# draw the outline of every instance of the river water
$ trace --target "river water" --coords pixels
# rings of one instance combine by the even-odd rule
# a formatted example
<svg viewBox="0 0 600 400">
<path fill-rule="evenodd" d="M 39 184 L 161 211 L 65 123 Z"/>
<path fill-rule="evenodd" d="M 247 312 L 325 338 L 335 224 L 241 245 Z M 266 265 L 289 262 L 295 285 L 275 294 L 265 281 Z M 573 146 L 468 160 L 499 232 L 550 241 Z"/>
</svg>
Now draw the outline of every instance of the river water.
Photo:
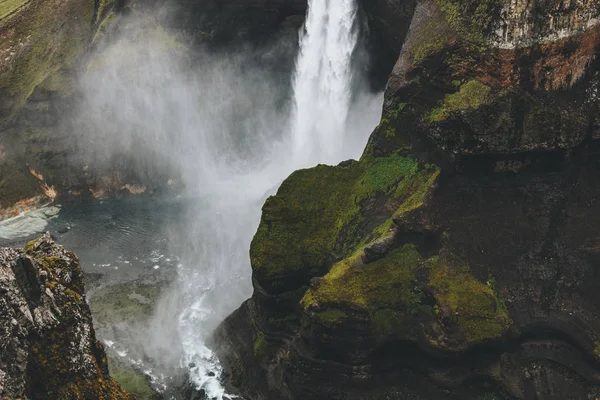
<svg viewBox="0 0 600 400">
<path fill-rule="evenodd" d="M 211 350 L 204 345 L 214 328 L 252 293 L 248 248 L 259 222 L 262 203 L 293 170 L 323 163 L 334 164 L 350 158 L 358 158 L 380 116 L 382 95 L 370 93 L 359 83 L 364 80 L 353 68 L 359 40 L 355 0 L 311 0 L 305 26 L 299 34 L 300 47 L 291 84 L 289 107 L 277 105 L 281 82 L 273 82 L 266 71 L 245 68 L 235 56 L 209 56 L 195 71 L 182 73 L 175 59 L 160 55 L 164 42 L 121 40 L 99 56 L 104 61 L 91 70 L 82 87 L 88 95 L 85 109 L 99 111 L 79 115 L 93 135 L 95 155 L 107 157 L 116 152 L 130 153 L 149 163 L 163 158 L 175 161 L 186 189 L 181 196 L 145 197 L 55 206 L 0 224 L 0 236 L 5 244 L 38 231 L 51 230 L 61 244 L 77 253 L 87 274 L 101 274 L 100 285 L 142 279 L 163 286 L 148 324 L 126 329 L 99 329 L 99 335 L 111 348 L 152 376 L 158 388 L 169 384 L 169 374 L 176 367 L 187 368 L 191 383 L 212 398 L 229 398 L 220 384 L 221 367 Z"/>
</svg>

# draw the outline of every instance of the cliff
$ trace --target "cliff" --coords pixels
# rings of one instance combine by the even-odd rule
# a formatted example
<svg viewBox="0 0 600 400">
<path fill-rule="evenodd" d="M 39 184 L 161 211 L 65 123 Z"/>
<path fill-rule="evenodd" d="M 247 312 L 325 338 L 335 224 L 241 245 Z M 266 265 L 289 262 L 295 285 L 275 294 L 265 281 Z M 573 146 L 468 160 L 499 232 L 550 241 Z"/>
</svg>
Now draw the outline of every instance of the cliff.
<svg viewBox="0 0 600 400">
<path fill-rule="evenodd" d="M 103 346 L 95 337 L 91 314 L 85 298 L 82 273 L 77 257 L 53 242 L 48 234 L 29 242 L 24 250 L 0 248 L 0 340 L 2 347 L 0 358 L 0 399 L 132 399 L 109 374 L 107 361 Z"/>
<path fill-rule="evenodd" d="M 50 1 L 30 0 L 5 1 L 0 8 L 0 126 L 2 133 L 0 137 L 0 212 L 22 200 L 21 209 L 52 198 L 55 192 L 47 190 L 54 186 L 67 190 L 76 186 L 82 187 L 81 170 L 68 165 L 69 154 L 73 152 L 72 138 L 59 123 L 60 118 L 73 108 L 77 74 L 94 38 L 98 37 L 114 17 L 122 2 L 85 0 Z"/>
<path fill-rule="evenodd" d="M 264 205 L 261 222 L 251 247 L 254 293 L 217 331 L 215 340 L 231 376 L 231 386 L 252 399 L 570 399 L 597 398 L 600 394 L 600 299 L 594 285 L 598 270 L 599 180 L 597 69 L 599 2 L 591 1 L 426 0 L 413 4 L 381 0 L 363 4 L 376 34 L 386 36 L 389 49 L 404 43 L 388 81 L 382 118 L 360 160 L 294 172 Z M 410 22 L 404 33 L 402 22 L 410 15 Z"/>
</svg>

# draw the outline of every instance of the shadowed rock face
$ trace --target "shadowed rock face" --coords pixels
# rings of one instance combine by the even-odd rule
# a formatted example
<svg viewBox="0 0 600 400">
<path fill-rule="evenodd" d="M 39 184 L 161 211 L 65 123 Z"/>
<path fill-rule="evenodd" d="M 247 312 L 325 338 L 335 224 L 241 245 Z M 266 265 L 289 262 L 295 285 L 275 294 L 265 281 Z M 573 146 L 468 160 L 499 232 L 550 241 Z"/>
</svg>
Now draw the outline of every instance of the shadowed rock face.
<svg viewBox="0 0 600 400">
<path fill-rule="evenodd" d="M 231 385 L 250 398 L 375 399 L 586 399 L 600 396 L 600 320 L 597 311 L 600 299 L 595 288 L 598 265 L 600 144 L 597 140 L 597 54 L 600 43 L 597 30 L 598 2 L 436 0 L 417 3 L 405 37 L 389 35 L 390 43 L 404 43 L 388 82 L 382 120 L 372 135 L 360 161 L 333 167 L 319 167 L 294 173 L 264 205 L 261 223 L 250 250 L 255 294 L 220 326 L 215 338 L 231 375 Z M 363 5 L 371 20 L 389 11 L 386 21 L 409 15 L 390 0 Z"/>
<path fill-rule="evenodd" d="M 274 32 L 278 31 L 287 25 L 299 29 L 304 18 L 307 6 L 307 0 L 205 0 L 199 1 L 179 0 L 171 6 L 176 10 L 174 16 L 170 16 L 179 27 L 183 26 L 193 34 L 197 35 L 201 39 L 208 39 L 219 43 L 244 40 L 263 41 L 271 39 Z"/>
<path fill-rule="evenodd" d="M 379 155 L 403 145 L 412 145 L 416 152 L 423 151 L 431 156 L 437 151 L 441 156 L 463 154 L 501 154 L 574 148 L 589 138 L 597 138 L 597 62 L 595 57 L 599 42 L 597 18 L 598 2 L 570 2 L 571 8 L 560 2 L 531 2 L 517 14 L 510 2 L 496 1 L 476 2 L 439 0 L 421 2 L 416 9 L 405 44 L 388 83 L 383 123 L 373 135 L 368 149 Z M 509 26 L 512 33 L 498 33 L 502 26 Z"/>
<path fill-rule="evenodd" d="M 86 303 L 83 286 L 82 274 L 77 257 L 53 242 L 48 234 L 30 242 L 24 250 L 0 248 L 0 340 L 3 350 L 0 356 L 0 398 L 45 399 L 101 398 L 108 399 L 129 399 L 133 397 L 124 391 L 109 375 L 106 356 L 102 344 L 96 340 L 89 308 Z"/>
</svg>

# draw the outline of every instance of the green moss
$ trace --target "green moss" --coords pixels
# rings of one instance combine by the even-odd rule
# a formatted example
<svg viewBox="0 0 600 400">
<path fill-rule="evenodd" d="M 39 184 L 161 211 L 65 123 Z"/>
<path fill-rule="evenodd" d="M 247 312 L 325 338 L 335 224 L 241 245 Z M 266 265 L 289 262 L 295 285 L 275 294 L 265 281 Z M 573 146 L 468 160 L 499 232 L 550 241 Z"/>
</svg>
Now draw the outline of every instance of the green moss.
<svg viewBox="0 0 600 400">
<path fill-rule="evenodd" d="M 338 309 L 331 309 L 319 313 L 318 316 L 320 323 L 328 327 L 332 328 L 340 324 L 347 318 L 347 314 L 343 311 Z"/>
<path fill-rule="evenodd" d="M 396 131 L 392 124 L 392 121 L 396 120 L 407 105 L 407 103 L 400 103 L 397 107 L 386 110 L 383 117 L 380 122 L 380 123 L 376 129 L 381 132 L 383 132 L 384 136 L 389 139 L 396 135 Z"/>
<path fill-rule="evenodd" d="M 254 355 L 257 357 L 261 357 L 265 355 L 267 352 L 268 345 L 263 332 L 259 332 L 256 337 L 254 341 L 253 348 Z"/>
<path fill-rule="evenodd" d="M 452 264 L 439 256 L 424 260 L 411 244 L 390 252 L 385 258 L 365 265 L 357 254 L 336 264 L 327 275 L 322 278 L 317 287 L 307 291 L 301 303 L 307 313 L 317 305 L 322 311 L 318 313 L 319 319 L 325 326 L 332 328 L 348 319 L 343 310 L 351 304 L 353 309 L 363 309 L 370 317 L 374 331 L 381 339 L 399 336 L 404 339 L 416 339 L 419 329 L 429 340 L 431 346 L 444 348 L 462 343 L 468 345 L 501 338 L 511 325 L 511 319 L 502 301 L 495 292 L 493 283 L 482 283 L 473 276 L 466 265 Z M 433 324 L 442 316 L 451 320 L 451 327 L 447 321 L 441 324 L 450 331 L 444 333 L 439 331 L 433 336 L 422 330 L 425 325 Z M 440 339 L 457 327 L 461 337 L 457 342 Z M 435 304 L 425 302 L 424 294 L 434 292 Z M 424 271 L 428 274 L 425 280 L 417 279 L 418 271 Z"/>
<path fill-rule="evenodd" d="M 411 283 L 414 279 L 416 269 L 420 262 L 420 258 L 414 246 L 408 244 L 400 249 L 395 249 L 385 258 L 365 265 L 361 261 L 359 252 L 348 258 L 334 265 L 329 273 L 324 276 L 316 290 L 309 290 L 301 302 L 305 308 L 315 303 L 320 305 L 321 307 L 341 303 L 351 303 L 363 306 L 375 312 L 380 309 L 394 309 L 403 310 L 407 313 L 412 313 L 420 300 L 420 294 L 413 292 Z"/>
<path fill-rule="evenodd" d="M 494 21 L 499 15 L 502 5 L 501 0 L 436 0 L 436 4 L 440 7 L 449 25 L 466 39 L 474 43 L 482 43 L 487 35 L 491 33 Z"/>
<path fill-rule="evenodd" d="M 155 302 L 161 292 L 161 287 L 153 285 L 146 285 L 136 282 L 126 282 L 104 287 L 92 294 L 89 301 L 90 307 L 95 318 L 106 323 L 132 322 L 149 317 L 153 313 Z"/>
<path fill-rule="evenodd" d="M 393 309 L 382 309 L 374 312 L 372 316 L 372 321 L 376 332 L 382 336 L 389 337 L 395 332 L 404 328 L 404 325 L 410 323 L 410 321 L 407 317 L 406 314 L 401 311 Z"/>
<path fill-rule="evenodd" d="M 92 43 L 95 43 L 104 36 L 108 29 L 108 28 L 115 19 L 117 15 L 117 13 L 113 11 L 110 11 L 106 17 L 101 21 L 97 28 L 93 38 Z"/>
<path fill-rule="evenodd" d="M 27 243 L 24 249 L 26 253 L 31 253 L 33 250 L 38 240 L 37 239 L 33 239 L 28 242 Z"/>
<path fill-rule="evenodd" d="M 433 166 L 427 166 L 426 169 L 431 172 L 427 174 L 421 174 L 415 177 L 415 179 L 403 181 L 398 186 L 396 190 L 395 197 L 399 197 L 404 196 L 402 203 L 394 213 L 394 217 L 397 218 L 404 214 L 416 209 L 422 206 L 428 194 L 433 186 L 436 182 L 440 174 L 440 170 Z"/>
<path fill-rule="evenodd" d="M 436 257 L 430 260 L 431 266 L 429 277 L 429 283 L 435 292 L 435 298 L 440 308 L 447 307 L 450 315 L 461 329 L 467 343 L 477 343 L 487 340 L 500 338 L 506 331 L 510 325 L 511 321 L 507 311 L 490 284 L 485 284 L 479 281 L 472 276 L 467 266 L 450 262 L 440 257 Z"/>
<path fill-rule="evenodd" d="M 111 376 L 120 384 L 123 389 L 132 394 L 139 400 L 149 400 L 157 398 L 156 394 L 152 388 L 151 388 L 145 375 L 137 371 L 131 367 L 127 367 L 121 364 L 114 362 L 109 359 L 108 361 L 109 369 Z"/>
<path fill-rule="evenodd" d="M 20 108 L 38 85 L 43 82 L 50 76 L 62 69 L 69 69 L 86 49 L 90 36 L 94 13 L 94 1 L 80 1 L 57 3 L 53 1 L 45 1 L 33 4 L 25 9 L 13 22 L 16 37 L 27 43 L 15 58 L 11 68 L 1 76 L 2 86 L 16 99 L 13 112 Z"/>
<path fill-rule="evenodd" d="M 600 360 L 600 341 L 596 341 L 595 344 L 593 352 L 594 356 L 597 360 Z"/>
<path fill-rule="evenodd" d="M 418 28 L 418 32 L 415 35 L 416 38 L 409 49 L 414 66 L 420 64 L 430 56 L 438 52 L 447 46 L 449 43 L 451 36 L 447 26 L 439 21 L 434 19 Z"/>
<path fill-rule="evenodd" d="M 423 182 L 423 176 L 431 177 L 436 170 L 422 169 L 415 160 L 394 155 L 386 158 L 365 157 L 360 161 L 341 167 L 320 165 L 314 168 L 294 172 L 281 186 L 276 196 L 270 197 L 264 205 L 262 220 L 251 246 L 250 255 L 254 270 L 265 276 L 288 275 L 302 271 L 313 277 L 332 263 L 332 253 L 350 254 L 365 237 L 357 232 L 365 220 L 364 208 L 378 196 L 384 196 L 395 202 L 411 196 L 400 188 L 414 188 L 412 181 Z"/>
<path fill-rule="evenodd" d="M 453 113 L 460 111 L 471 109 L 476 109 L 483 105 L 488 103 L 490 99 L 490 87 L 476 80 L 472 80 L 460 86 L 458 92 L 446 95 L 441 105 L 430 112 L 424 117 L 430 122 L 438 122 L 446 119 Z"/>
<path fill-rule="evenodd" d="M 97 21 L 95 22 L 102 21 L 101 23 L 103 23 L 106 19 L 105 15 L 112 13 L 114 14 L 114 11 L 112 9 L 116 1 L 112 0 L 99 0 L 96 13 L 97 17 Z"/>
<path fill-rule="evenodd" d="M 0 20 L 1 20 L 13 13 L 29 2 L 29 0 L 2 0 L 0 3 Z"/>
</svg>

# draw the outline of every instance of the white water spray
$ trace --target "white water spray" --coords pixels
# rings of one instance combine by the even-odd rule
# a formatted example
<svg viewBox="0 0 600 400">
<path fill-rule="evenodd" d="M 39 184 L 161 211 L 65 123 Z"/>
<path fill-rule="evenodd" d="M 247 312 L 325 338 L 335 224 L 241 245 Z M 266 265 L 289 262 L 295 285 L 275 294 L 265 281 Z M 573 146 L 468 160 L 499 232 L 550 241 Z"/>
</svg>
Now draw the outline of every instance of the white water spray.
<svg viewBox="0 0 600 400">
<path fill-rule="evenodd" d="M 88 98 L 81 113 L 87 127 L 78 131 L 89 133 L 97 157 L 119 153 L 138 156 L 138 165 L 151 167 L 166 158 L 179 166 L 189 199 L 193 202 L 185 223 L 173 227 L 170 239 L 181 262 L 178 271 L 179 278 L 169 293 L 163 297 L 145 336 L 132 337 L 130 343 L 148 342 L 141 351 L 156 377 L 173 365 L 188 368 L 191 382 L 210 398 L 229 398 L 219 382 L 221 368 L 214 354 L 205 344 L 217 325 L 252 293 L 248 252 L 251 240 L 259 223 L 262 203 L 293 170 L 323 163 L 331 164 L 359 156 L 373 127 L 378 123 L 382 97 L 353 89 L 351 61 L 357 42 L 355 0 L 310 0 L 305 28 L 300 34 L 300 48 L 293 82 L 294 96 L 291 115 L 281 115 L 278 85 L 267 72 L 249 67 L 243 58 L 208 55 L 193 73 L 183 72 L 174 55 L 157 49 L 166 42 L 162 36 L 155 41 L 146 33 L 138 43 L 130 34 L 102 54 L 98 67 L 89 74 L 85 89 Z"/>
<path fill-rule="evenodd" d="M 280 182 L 295 169 L 322 163 L 335 163 L 360 154 L 370 127 L 359 133 L 362 137 L 360 141 L 351 140 L 346 123 L 352 101 L 352 74 L 351 61 L 358 37 L 355 25 L 356 13 L 356 0 L 310 0 L 305 28 L 300 33 L 300 46 L 293 83 L 294 105 L 289 124 L 290 130 L 282 139 L 280 147 L 273 147 L 271 154 L 265 154 L 268 164 L 262 168 L 254 170 L 241 179 L 251 186 L 237 183 L 231 188 L 238 193 L 233 195 L 238 200 L 240 189 L 247 193 L 255 192 L 234 207 L 248 217 L 252 216 L 244 227 L 235 221 L 239 216 L 222 225 L 221 229 L 238 232 L 238 237 L 222 237 L 221 245 L 232 239 L 237 244 L 237 248 L 231 248 L 231 253 L 211 260 L 227 270 L 237 269 L 241 276 L 248 277 L 250 270 L 247 258 L 248 247 L 260 216 L 259 204 L 264 200 L 264 193 Z M 192 365 L 191 376 L 196 385 L 205 389 L 208 395 L 220 398 L 225 395 L 216 378 L 211 379 L 207 374 L 222 371 L 212 352 L 203 345 L 205 330 L 198 335 L 198 328 L 205 324 L 211 311 L 210 291 L 226 291 L 225 286 L 231 287 L 231 281 L 221 282 L 210 280 L 204 294 L 195 297 L 194 303 L 184 309 L 180 318 L 183 340 L 188 362 Z M 231 265 L 233 253 L 238 265 Z M 241 279 L 239 284 L 244 285 L 250 281 Z M 267 186 L 259 186 L 259 182 L 266 182 Z M 219 296 L 230 296 L 223 292 Z"/>
</svg>

